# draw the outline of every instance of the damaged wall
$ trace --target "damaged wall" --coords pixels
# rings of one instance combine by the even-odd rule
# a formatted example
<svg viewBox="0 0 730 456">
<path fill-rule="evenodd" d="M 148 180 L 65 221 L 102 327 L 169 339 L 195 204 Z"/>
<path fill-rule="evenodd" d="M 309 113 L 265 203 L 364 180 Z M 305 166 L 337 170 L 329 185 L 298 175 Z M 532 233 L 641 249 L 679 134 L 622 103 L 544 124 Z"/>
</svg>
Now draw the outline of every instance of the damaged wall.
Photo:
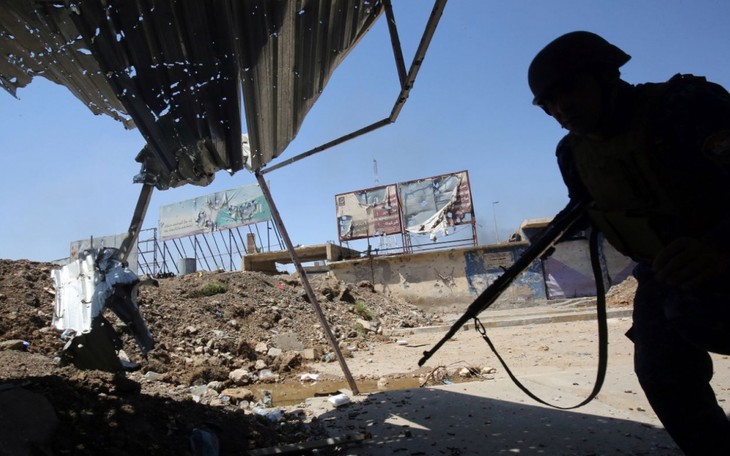
<svg viewBox="0 0 730 456">
<path fill-rule="evenodd" d="M 338 279 L 350 283 L 357 283 L 364 280 L 372 282 L 379 291 L 401 297 L 431 310 L 452 311 L 462 311 L 489 285 L 522 254 L 529 244 L 524 242 L 400 255 L 382 256 L 329 263 L 331 273 Z M 555 251 L 547 261 L 536 261 L 520 275 L 491 307 L 496 308 L 510 308 L 537 305 L 548 299 L 556 299 L 595 296 L 595 287 L 590 263 L 588 240 L 581 239 L 558 244 Z M 628 277 L 634 263 L 607 244 L 603 243 L 606 266 L 613 283 L 618 283 Z"/>
<path fill-rule="evenodd" d="M 510 266 L 526 247 L 526 243 L 509 244 L 390 256 L 383 256 L 330 263 L 330 272 L 340 280 L 353 283 L 365 280 L 370 281 L 383 293 L 396 295 L 428 308 L 461 311 L 482 291 L 504 272 L 502 268 Z M 546 298 L 541 265 L 537 264 L 521 274 L 508 290 L 496 301 L 495 307 L 517 306 Z"/>
<path fill-rule="evenodd" d="M 560 243 L 556 250 L 543 264 L 548 295 L 552 299 L 592 296 L 596 293 L 587 239 L 579 239 Z M 619 283 L 629 276 L 635 264 L 632 260 L 626 257 L 604 241 L 602 248 L 605 258 L 606 266 L 611 283 Z"/>
</svg>

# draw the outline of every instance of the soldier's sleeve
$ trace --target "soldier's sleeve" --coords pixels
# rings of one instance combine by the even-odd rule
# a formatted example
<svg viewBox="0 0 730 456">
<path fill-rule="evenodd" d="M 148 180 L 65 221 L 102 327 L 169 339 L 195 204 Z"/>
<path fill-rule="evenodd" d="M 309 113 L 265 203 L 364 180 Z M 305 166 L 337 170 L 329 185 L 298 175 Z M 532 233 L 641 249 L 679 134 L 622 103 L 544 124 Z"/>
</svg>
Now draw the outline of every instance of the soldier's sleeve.
<svg viewBox="0 0 730 456">
<path fill-rule="evenodd" d="M 564 182 L 568 190 L 568 195 L 571 202 L 590 198 L 588 192 L 579 175 L 573 159 L 569 135 L 566 135 L 558 144 L 556 150 L 556 155 L 559 168 Z M 587 215 L 575 223 L 571 229 L 560 239 L 565 240 L 570 238 L 578 232 L 589 228 L 590 222 Z M 561 212 L 555 216 L 559 219 L 570 206 L 570 202 Z"/>
<path fill-rule="evenodd" d="M 573 157 L 569 135 L 567 135 L 557 144 L 556 152 L 557 162 L 564 182 L 568 191 L 568 195 L 571 200 L 582 199 L 587 197 L 588 193 L 578 173 Z"/>
</svg>

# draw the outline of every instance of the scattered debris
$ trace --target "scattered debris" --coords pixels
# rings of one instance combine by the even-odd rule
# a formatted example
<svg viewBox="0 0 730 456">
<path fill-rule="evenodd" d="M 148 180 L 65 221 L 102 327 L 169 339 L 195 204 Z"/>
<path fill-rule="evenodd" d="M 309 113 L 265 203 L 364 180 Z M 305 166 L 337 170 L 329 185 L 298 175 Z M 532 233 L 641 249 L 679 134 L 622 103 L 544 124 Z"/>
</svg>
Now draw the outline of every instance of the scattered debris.
<svg viewBox="0 0 730 456">
<path fill-rule="evenodd" d="M 53 325 L 55 293 L 51 274 L 59 265 L 26 261 L 0 260 L 0 342 L 19 349 L 22 340 L 23 350 L 0 350 L 0 386 L 21 380 L 24 388 L 47 397 L 59 419 L 51 444 L 59 454 L 148 454 L 167 455 L 194 454 L 193 438 L 199 448 L 213 449 L 212 434 L 218 438 L 221 450 L 235 448 L 245 454 L 247 449 L 295 445 L 302 442 L 327 442 L 325 428 L 308 414 L 283 412 L 276 423 L 253 412 L 256 407 L 273 412 L 277 407 L 258 391 L 268 382 L 300 384 L 302 376 L 308 373 L 306 383 L 323 380 L 311 366 L 335 358 L 311 305 L 303 297 L 301 284 L 295 276 L 283 275 L 274 276 L 253 272 L 206 272 L 158 279 L 159 287 L 139 287 L 137 306 L 156 342 L 145 358 L 128 324 L 107 307 L 99 312 L 122 342 L 124 350 L 115 348 L 116 357 L 139 361 L 139 370 L 118 376 L 99 370 L 83 370 L 58 362 L 65 342 Z M 372 314 L 371 324 L 390 329 L 434 325 L 438 320 L 406 302 L 377 292 L 369 282 L 349 287 L 329 276 L 311 278 L 316 294 L 328 289 L 333 299 L 321 299 L 323 310 L 339 343 L 352 357 L 366 356 L 375 343 L 391 344 L 393 339 L 374 331 L 355 331 L 356 320 L 364 318 L 356 312 L 352 297 Z M 198 293 L 209 283 L 225 283 L 225 291 L 209 295 Z M 298 342 L 304 348 L 294 351 Z"/>
<path fill-rule="evenodd" d="M 314 450 L 321 449 L 328 447 L 336 447 L 361 442 L 371 438 L 370 434 L 366 433 L 360 433 L 360 434 L 340 436 L 293 445 L 284 445 L 266 448 L 251 450 L 246 453 L 249 456 L 264 456 L 275 455 L 298 454 L 308 454 Z"/>
<path fill-rule="evenodd" d="M 300 376 L 300 380 L 303 381 L 310 381 L 315 382 L 319 379 L 319 375 L 318 374 L 310 373 L 305 373 Z"/>
<path fill-rule="evenodd" d="M 22 350 L 0 350 L 0 388 L 15 383 L 48 399 L 58 420 L 50 442 L 57 454 L 139 454 L 174 455 L 193 454 L 191 439 L 195 434 L 200 443 L 217 436 L 222 454 L 234 447 L 240 455 L 255 449 L 286 449 L 318 443 L 323 455 L 340 445 L 328 435 L 321 421 L 306 413 L 284 412 L 276 423 L 254 412 L 256 407 L 273 411 L 278 405 L 260 390 L 270 386 L 263 379 L 300 386 L 304 374 L 315 374 L 325 360 L 336 361 L 310 304 L 304 300 L 298 278 L 287 275 L 270 276 L 253 272 L 206 272 L 159 279 L 159 287 L 140 287 L 137 305 L 155 339 L 155 346 L 144 357 L 127 324 L 107 308 L 102 313 L 123 342 L 128 359 L 141 359 L 139 370 L 120 377 L 98 370 L 81 370 L 72 365 L 62 365 L 57 359 L 65 342 L 52 324 L 54 312 L 51 272 L 59 265 L 26 261 L 0 260 L 0 342 L 21 341 L 29 343 Z M 353 330 L 359 316 L 353 303 L 338 300 L 345 285 L 330 277 L 312 277 L 315 293 L 331 292 L 332 300 L 321 299 L 323 310 L 342 348 L 357 359 L 369 359 L 376 346 L 393 347 L 402 352 L 415 350 L 394 346 L 394 339 L 381 332 Z M 440 325 L 439 316 L 430 315 L 404 301 L 382 294 L 368 281 L 348 288 L 356 303 L 361 300 L 379 326 L 387 330 Z M 461 381 L 453 366 L 432 372 L 428 382 Z M 225 292 L 207 296 L 195 296 L 197 290 L 214 281 L 226 284 Z M 287 351 L 301 353 L 302 363 L 294 367 L 283 358 Z M 304 347 L 300 352 L 275 345 L 298 342 Z M 631 294 L 630 283 L 626 289 L 610 289 L 609 293 Z M 497 371 L 492 367 L 483 367 L 481 379 Z M 282 354 L 273 358 L 268 354 L 271 347 L 282 349 Z M 345 395 L 335 387 L 327 391 L 327 396 Z M 12 433 L 15 426 L 9 426 L 4 432 Z M 345 406 L 343 412 L 348 413 L 353 406 Z M 396 383 L 391 377 L 389 387 Z"/>
<path fill-rule="evenodd" d="M 9 340 L 0 341 L 0 350 L 17 350 L 22 351 L 27 349 L 30 344 L 29 342 L 24 340 L 18 339 L 13 339 Z"/>
<path fill-rule="evenodd" d="M 340 407 L 340 406 L 348 404 L 351 401 L 349 396 L 343 393 L 342 393 L 329 397 L 328 401 L 336 407 Z"/>
<path fill-rule="evenodd" d="M 53 326 L 69 339 L 63 350 L 64 359 L 83 369 L 99 369 L 112 372 L 138 368 L 138 364 L 119 359 L 118 354 L 122 344 L 120 338 L 102 313 L 107 306 L 122 320 L 137 342 L 144 357 L 154 347 L 154 340 L 138 308 L 137 297 L 139 285 L 145 283 L 120 259 L 121 251 L 113 247 L 81 251 L 77 259 L 59 269 L 51 270 L 55 290 L 54 299 Z"/>
</svg>

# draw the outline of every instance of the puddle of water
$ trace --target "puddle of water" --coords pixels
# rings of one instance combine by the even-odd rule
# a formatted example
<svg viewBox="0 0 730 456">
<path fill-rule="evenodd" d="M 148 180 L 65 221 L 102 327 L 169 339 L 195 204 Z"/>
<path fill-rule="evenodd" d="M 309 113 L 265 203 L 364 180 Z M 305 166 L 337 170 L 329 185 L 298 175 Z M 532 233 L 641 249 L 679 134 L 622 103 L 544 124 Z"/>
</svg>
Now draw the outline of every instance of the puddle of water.
<svg viewBox="0 0 730 456">
<path fill-rule="evenodd" d="M 261 384 L 251 385 L 249 388 L 259 400 L 264 397 L 264 391 L 271 391 L 272 406 L 290 406 L 299 404 L 309 398 L 319 396 L 326 396 L 339 394 L 339 390 L 344 389 L 351 390 L 349 385 L 345 380 L 338 381 L 325 380 L 310 383 L 274 384 Z M 383 387 L 378 387 L 378 380 L 373 379 L 361 380 L 356 381 L 360 393 L 366 393 L 416 388 L 420 387 L 421 378 L 413 377 L 403 377 L 401 378 L 389 378 L 387 384 Z M 459 383 L 478 380 L 478 378 L 455 378 L 450 380 L 453 383 Z"/>
<path fill-rule="evenodd" d="M 339 394 L 340 389 L 350 389 L 349 385 L 345 380 L 339 381 L 324 380 L 310 383 L 288 384 L 258 384 L 248 387 L 255 395 L 258 400 L 264 396 L 264 391 L 271 391 L 272 401 L 272 406 L 288 406 L 298 404 L 311 397 Z M 384 387 L 378 387 L 377 380 L 373 379 L 363 380 L 355 380 L 360 393 L 416 388 L 420 386 L 419 378 L 409 377 L 388 379 L 388 384 Z"/>
</svg>

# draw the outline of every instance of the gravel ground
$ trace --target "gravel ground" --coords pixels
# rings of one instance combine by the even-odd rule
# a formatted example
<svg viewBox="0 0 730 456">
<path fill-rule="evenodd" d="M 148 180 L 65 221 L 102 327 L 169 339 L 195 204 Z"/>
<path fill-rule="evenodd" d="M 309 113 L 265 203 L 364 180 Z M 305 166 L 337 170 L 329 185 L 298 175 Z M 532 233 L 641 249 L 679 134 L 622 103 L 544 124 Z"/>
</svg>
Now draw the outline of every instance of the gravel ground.
<svg viewBox="0 0 730 456">
<path fill-rule="evenodd" d="M 140 287 L 139 307 L 157 343 L 145 360 L 134 341 L 111 310 L 104 313 L 122 339 L 124 353 L 142 366 L 140 370 L 121 376 L 94 370 L 81 370 L 58 361 L 64 344 L 52 323 L 54 291 L 50 273 L 55 265 L 37 262 L 0 260 L 0 394 L 6 411 L 16 406 L 20 417 L 5 412 L 2 424 L 7 424 L 1 436 L 9 449 L 8 439 L 42 442 L 28 446 L 21 441 L 16 449 L 4 454 L 28 454 L 30 446 L 42 446 L 49 454 L 192 455 L 191 436 L 217 435 L 221 454 L 239 454 L 244 450 L 319 438 L 325 434 L 321 426 L 303 411 L 292 408 L 274 423 L 260 411 L 275 412 L 267 391 L 286 384 L 296 390 L 302 372 L 311 372 L 309 365 L 338 364 L 317 317 L 298 279 L 289 275 L 272 276 L 256 273 L 206 272 L 159 280 L 159 286 Z M 319 302 L 345 357 L 359 356 L 359 351 L 391 340 L 382 334 L 383 328 L 403 328 L 437 324 L 439 320 L 402 301 L 376 293 L 371 283 L 344 284 L 331 279 L 312 279 Z M 45 415 L 37 410 L 38 419 L 55 431 L 31 437 L 18 437 L 19 418 L 28 417 L 27 402 L 15 403 L 8 398 L 19 397 L 29 391 L 51 412 Z M 205 295 L 213 283 L 221 293 Z M 341 370 L 331 376 L 342 378 Z"/>
<path fill-rule="evenodd" d="M 331 395 L 348 386 L 316 315 L 297 277 L 246 272 L 205 272 L 158 280 L 160 285 L 140 288 L 139 307 L 157 343 L 145 360 L 132 338 L 109 310 L 105 315 L 123 339 L 125 354 L 142 368 L 122 376 L 94 370 L 81 370 L 58 361 L 64 342 L 51 324 L 53 312 L 53 289 L 50 272 L 56 265 L 35 262 L 0 260 L 0 404 L 6 412 L 0 420 L 1 454 L 34 454 L 191 455 L 211 437 L 220 454 L 244 454 L 246 450 L 324 440 L 331 433 L 304 399 L 309 396 Z M 377 292 L 371 283 L 347 284 L 322 276 L 310 278 L 319 301 L 360 392 L 441 384 L 446 380 L 463 381 L 483 380 L 501 374 L 501 368 L 486 354 L 486 345 L 460 347 L 461 333 L 444 348 L 443 355 L 420 369 L 416 365 L 421 352 L 442 334 L 418 334 L 417 328 L 448 324 L 443 315 L 431 314 L 404 301 Z M 518 332 L 510 335 L 505 354 L 520 369 L 540 369 L 587 356 L 573 339 L 559 345 L 546 325 L 527 338 Z M 634 284 L 628 281 L 609 291 L 609 306 L 629 306 Z M 573 338 L 592 340 L 590 334 L 577 333 Z M 213 283 L 220 293 L 205 295 Z"/>
</svg>

